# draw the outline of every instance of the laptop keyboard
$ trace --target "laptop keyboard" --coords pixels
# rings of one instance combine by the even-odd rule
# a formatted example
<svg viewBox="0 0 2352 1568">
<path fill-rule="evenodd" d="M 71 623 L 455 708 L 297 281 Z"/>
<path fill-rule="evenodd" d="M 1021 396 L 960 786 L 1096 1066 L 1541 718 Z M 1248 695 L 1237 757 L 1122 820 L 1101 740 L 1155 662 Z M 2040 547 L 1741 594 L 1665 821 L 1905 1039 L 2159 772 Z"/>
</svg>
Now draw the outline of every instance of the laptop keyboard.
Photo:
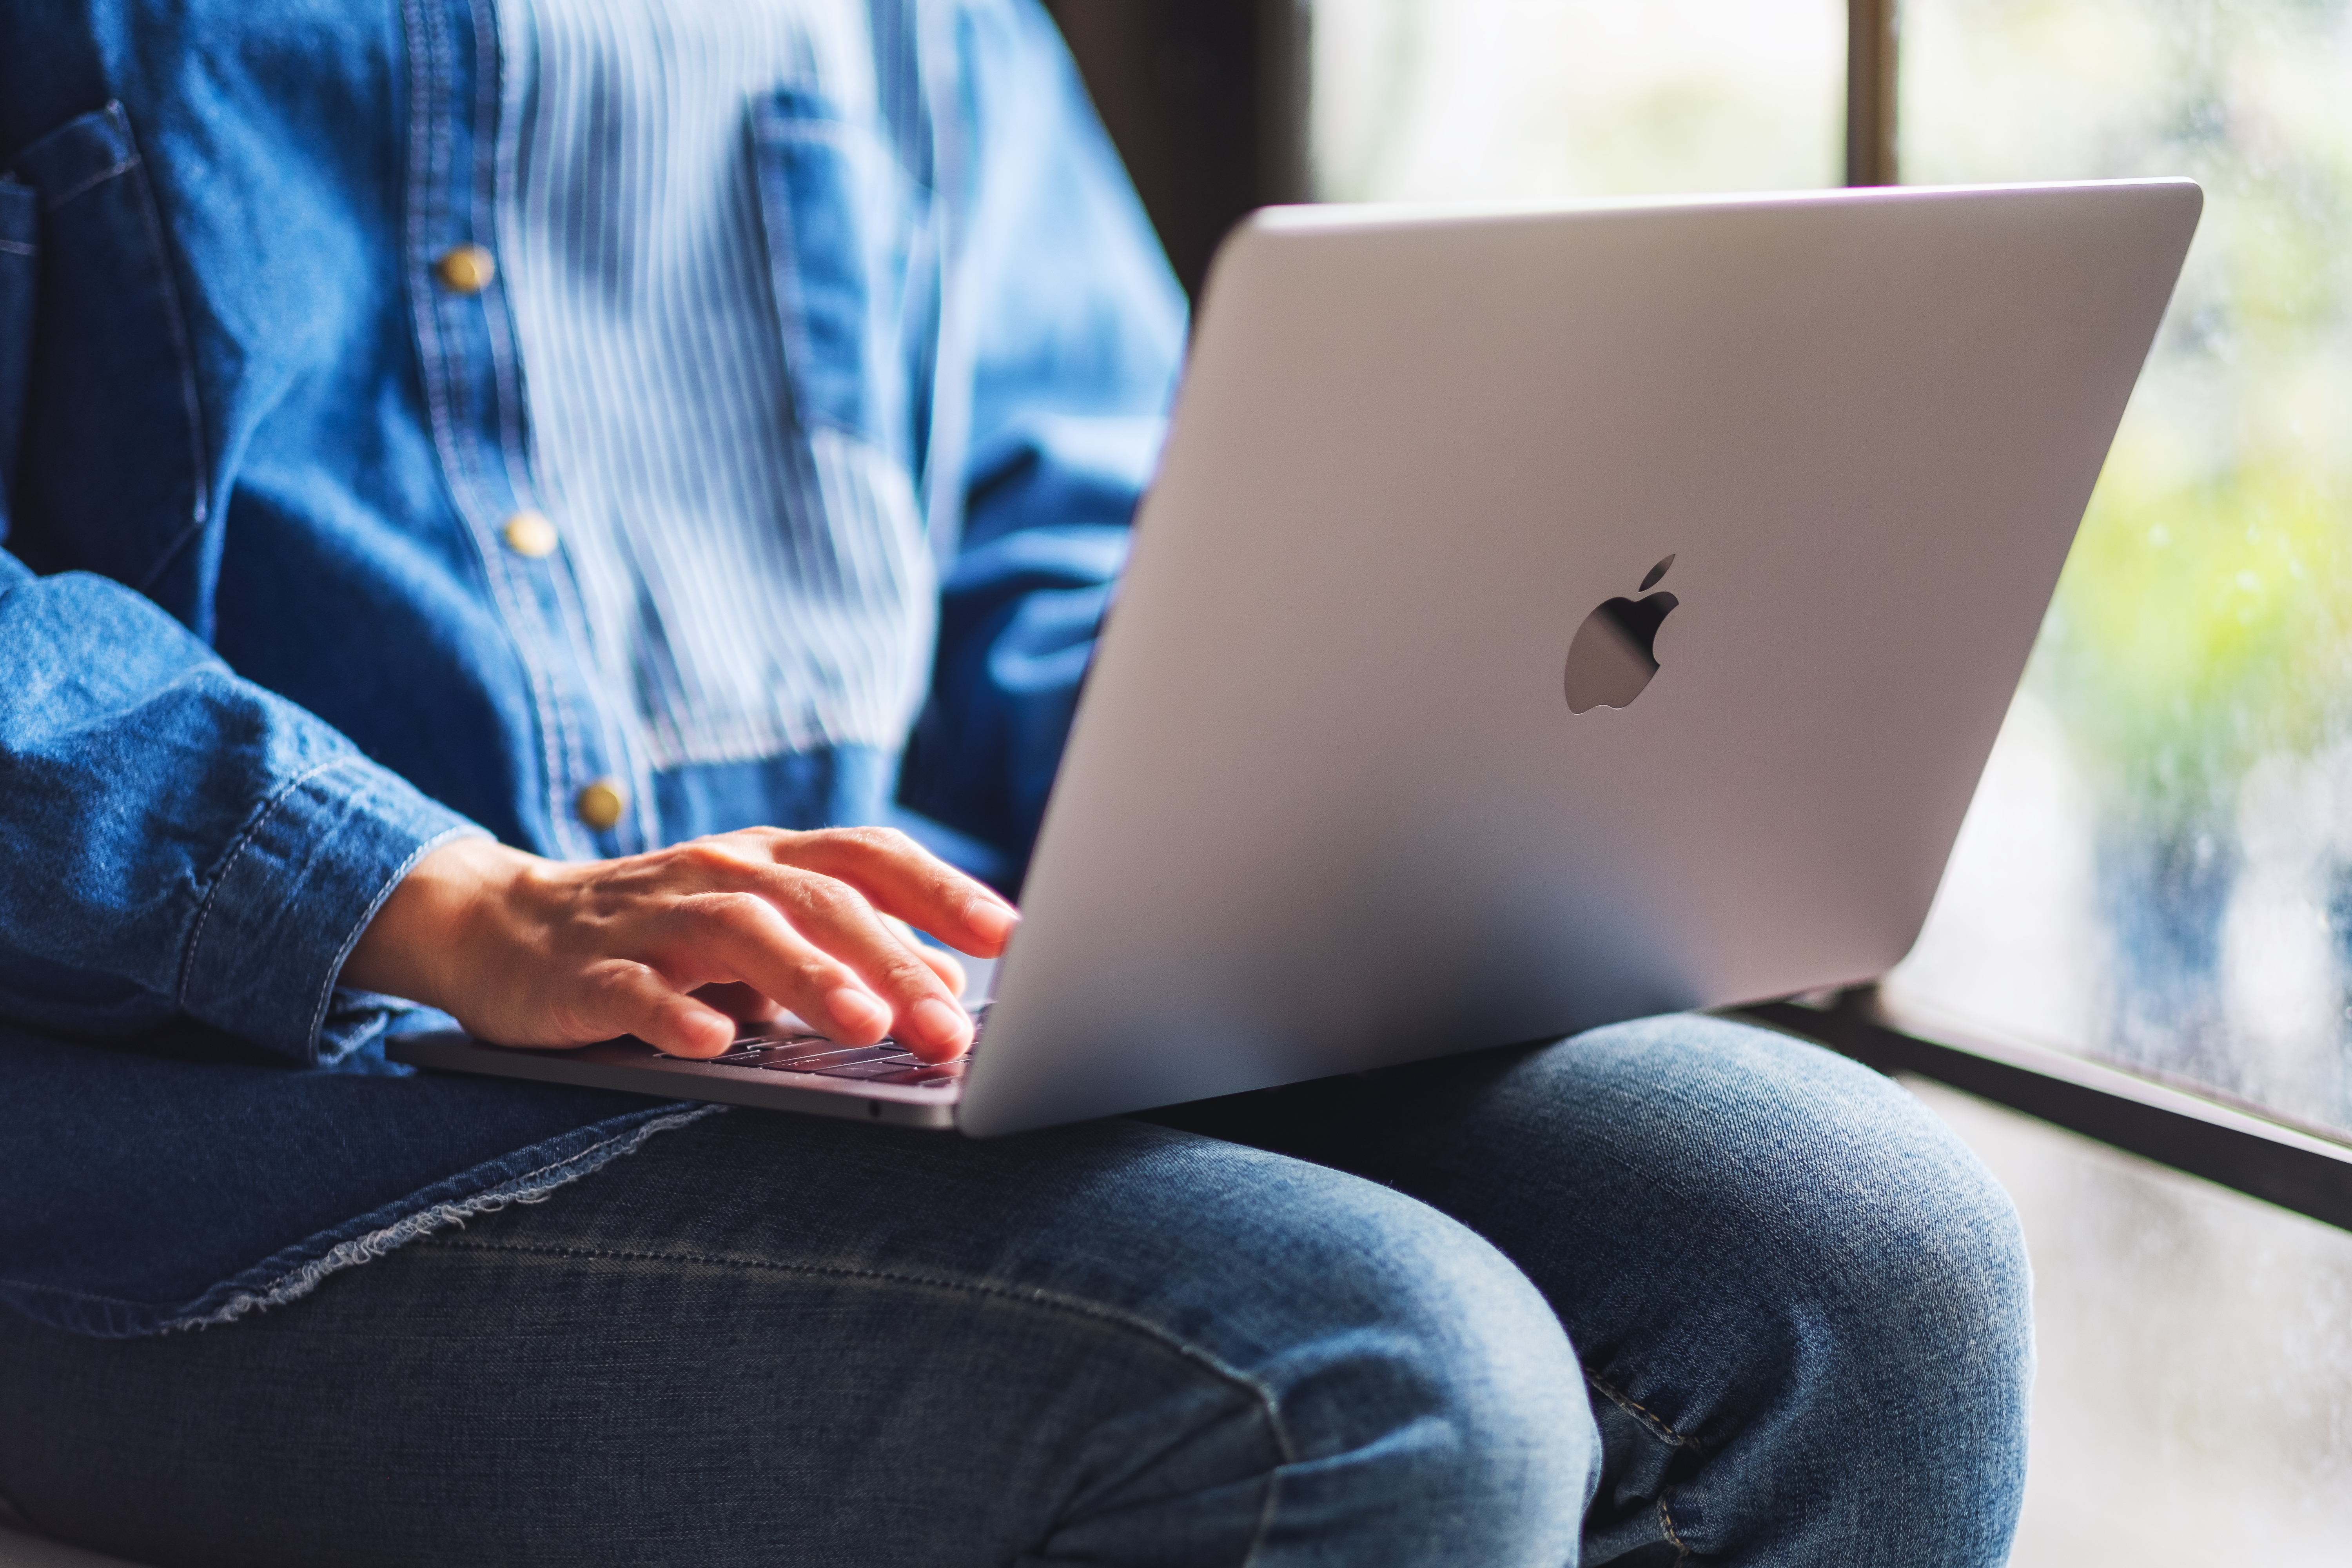
<svg viewBox="0 0 2352 1568">
<path fill-rule="evenodd" d="M 970 1055 L 947 1063 L 927 1064 L 888 1037 L 871 1047 L 844 1047 L 819 1036 L 800 1035 L 755 1037 L 740 1041 L 730 1053 L 712 1059 L 712 1064 L 940 1089 L 961 1082 L 970 1060 Z M 973 1048 L 977 1048 L 985 1028 L 989 1007 L 986 1003 L 971 1010 L 974 1026 Z"/>
</svg>

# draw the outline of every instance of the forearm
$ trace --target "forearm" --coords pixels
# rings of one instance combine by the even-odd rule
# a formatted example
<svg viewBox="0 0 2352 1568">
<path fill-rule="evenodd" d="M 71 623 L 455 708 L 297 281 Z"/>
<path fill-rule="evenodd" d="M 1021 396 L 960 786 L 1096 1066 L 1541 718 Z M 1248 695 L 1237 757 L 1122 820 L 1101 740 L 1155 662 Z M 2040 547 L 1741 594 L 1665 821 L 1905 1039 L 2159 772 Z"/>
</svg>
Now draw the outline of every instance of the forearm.
<svg viewBox="0 0 2352 1568">
<path fill-rule="evenodd" d="M 299 1060 L 310 1060 L 342 952 L 411 861 L 445 838 L 478 830 L 368 760 L 317 718 L 242 680 L 154 605 L 116 584 L 79 574 L 38 579 L 0 554 L 0 1016 L 81 1034 L 126 1035 L 184 1013 Z"/>
</svg>

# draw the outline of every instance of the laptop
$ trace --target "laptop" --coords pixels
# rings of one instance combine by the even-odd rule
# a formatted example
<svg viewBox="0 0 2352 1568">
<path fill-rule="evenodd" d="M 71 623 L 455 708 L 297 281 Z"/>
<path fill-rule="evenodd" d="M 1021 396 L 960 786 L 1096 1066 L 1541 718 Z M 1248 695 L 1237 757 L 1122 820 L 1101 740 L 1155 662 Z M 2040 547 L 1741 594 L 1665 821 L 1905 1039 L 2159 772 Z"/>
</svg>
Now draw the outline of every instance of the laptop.
<svg viewBox="0 0 2352 1568">
<path fill-rule="evenodd" d="M 1024 890 L 1024 913 L 971 1055 L 944 1068 L 785 1031 L 748 1038 L 715 1063 L 676 1060 L 627 1039 L 566 1052 L 504 1049 L 449 1035 L 406 1038 L 391 1054 L 410 1063 L 992 1135 L 1574 1032 L 1639 1016 L 1757 1001 L 1880 975 L 1915 941 L 2197 224 L 2202 195 L 2188 180 L 1976 188 L 1910 188 L 1495 208 L 1309 206 L 1261 211 L 1228 239 L 1213 268 L 1160 474 L 1139 510 L 1132 560 L 1086 687 Z"/>
</svg>

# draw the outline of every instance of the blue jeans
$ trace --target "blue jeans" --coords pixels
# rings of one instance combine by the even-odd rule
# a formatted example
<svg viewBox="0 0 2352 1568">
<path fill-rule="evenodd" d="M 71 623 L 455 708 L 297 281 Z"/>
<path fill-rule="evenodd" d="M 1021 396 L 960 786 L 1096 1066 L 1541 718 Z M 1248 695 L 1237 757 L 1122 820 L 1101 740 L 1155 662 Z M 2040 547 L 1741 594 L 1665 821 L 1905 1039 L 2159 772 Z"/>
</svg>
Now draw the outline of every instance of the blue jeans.
<svg viewBox="0 0 2352 1568">
<path fill-rule="evenodd" d="M 330 1279 L 312 1299 L 223 1328 L 132 1342 L 74 1338 L 0 1314 L 0 1491 L 36 1529 L 157 1564 L 1093 1564 L 1504 1568 L 1701 1561 L 1778 1568 L 1944 1568 L 2003 1563 L 2021 1491 L 2030 1359 L 2027 1269 L 2011 1205 L 1959 1142 L 1896 1087 L 1810 1045 L 1717 1021 L 1680 1016 L 1612 1027 L 1540 1048 L 1496 1052 L 991 1142 L 740 1111 L 670 1134 L 542 1204 L 509 1209 Z"/>
</svg>

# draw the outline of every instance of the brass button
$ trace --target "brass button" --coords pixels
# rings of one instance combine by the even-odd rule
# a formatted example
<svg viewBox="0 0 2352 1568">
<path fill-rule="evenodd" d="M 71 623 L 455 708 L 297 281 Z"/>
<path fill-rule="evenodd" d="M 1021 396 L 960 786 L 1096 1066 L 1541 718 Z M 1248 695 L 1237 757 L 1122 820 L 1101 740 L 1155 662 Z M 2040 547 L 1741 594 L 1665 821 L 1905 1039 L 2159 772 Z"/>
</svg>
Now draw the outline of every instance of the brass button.
<svg viewBox="0 0 2352 1568">
<path fill-rule="evenodd" d="M 509 517 L 502 527 L 502 538 L 509 548 L 518 554 L 531 558 L 546 557 L 556 550 L 560 541 L 558 531 L 547 517 L 536 510 L 522 510 Z"/>
<path fill-rule="evenodd" d="M 582 788 L 575 796 L 574 808 L 579 820 L 590 828 L 599 831 L 610 830 L 619 823 L 626 805 L 626 795 L 619 782 L 609 777 L 595 780 Z"/>
<path fill-rule="evenodd" d="M 489 250 L 478 245 L 466 244 L 455 247 L 444 253 L 436 265 L 436 272 L 444 286 L 455 292 L 470 295 L 480 292 L 495 279 L 497 270 L 496 259 Z"/>
</svg>

